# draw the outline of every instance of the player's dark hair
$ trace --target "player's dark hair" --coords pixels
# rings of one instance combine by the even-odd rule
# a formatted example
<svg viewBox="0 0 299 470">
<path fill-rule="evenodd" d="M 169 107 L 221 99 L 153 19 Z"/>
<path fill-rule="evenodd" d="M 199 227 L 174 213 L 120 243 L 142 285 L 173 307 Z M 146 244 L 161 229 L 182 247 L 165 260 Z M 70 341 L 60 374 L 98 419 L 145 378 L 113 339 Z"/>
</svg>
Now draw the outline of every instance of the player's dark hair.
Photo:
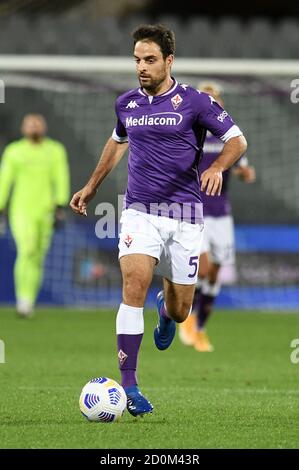
<svg viewBox="0 0 299 470">
<path fill-rule="evenodd" d="M 160 23 L 156 25 L 141 25 L 133 31 L 132 36 L 134 40 L 134 46 L 139 41 L 149 41 L 154 42 L 160 47 L 164 60 L 168 56 L 174 54 L 175 50 L 175 36 L 173 32 Z"/>
</svg>

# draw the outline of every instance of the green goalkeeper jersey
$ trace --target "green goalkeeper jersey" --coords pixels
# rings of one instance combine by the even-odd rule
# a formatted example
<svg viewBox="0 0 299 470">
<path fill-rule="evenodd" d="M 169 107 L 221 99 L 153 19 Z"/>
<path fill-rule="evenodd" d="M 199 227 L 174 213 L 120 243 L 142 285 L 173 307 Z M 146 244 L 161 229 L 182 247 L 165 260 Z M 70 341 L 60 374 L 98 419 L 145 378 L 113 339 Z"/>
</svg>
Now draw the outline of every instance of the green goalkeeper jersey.
<svg viewBox="0 0 299 470">
<path fill-rule="evenodd" d="M 44 138 L 41 143 L 32 143 L 28 138 L 23 138 L 10 144 L 5 148 L 1 162 L 0 171 L 0 211 L 4 209 L 6 205 L 11 191 L 10 208 L 10 214 L 20 211 L 24 211 L 29 217 L 39 215 L 53 210 L 56 205 L 63 205 L 67 204 L 69 197 L 69 172 L 66 152 L 64 146 L 60 143 L 49 138 Z"/>
</svg>

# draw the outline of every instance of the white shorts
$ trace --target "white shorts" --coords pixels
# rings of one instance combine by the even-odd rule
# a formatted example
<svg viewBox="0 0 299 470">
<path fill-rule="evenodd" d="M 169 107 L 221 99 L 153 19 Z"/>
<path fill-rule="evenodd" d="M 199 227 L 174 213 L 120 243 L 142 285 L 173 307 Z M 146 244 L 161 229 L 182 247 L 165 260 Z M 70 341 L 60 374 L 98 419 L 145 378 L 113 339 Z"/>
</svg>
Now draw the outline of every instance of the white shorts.
<svg viewBox="0 0 299 470">
<path fill-rule="evenodd" d="M 227 265 L 235 263 L 235 249 L 234 234 L 233 219 L 231 215 L 227 215 L 220 217 L 213 217 L 207 216 L 204 220 L 204 230 L 203 241 L 201 247 L 201 253 L 209 253 L 213 262 L 220 265 Z"/>
<path fill-rule="evenodd" d="M 165 217 L 148 214 L 131 209 L 127 209 L 122 212 L 120 221 L 121 225 L 121 230 L 119 238 L 119 258 L 126 255 L 133 254 L 145 254 L 153 257 L 157 259 L 156 273 L 175 283 L 191 285 L 196 283 L 199 262 L 198 261 L 202 239 L 203 231 L 203 224 L 193 224 Z"/>
</svg>

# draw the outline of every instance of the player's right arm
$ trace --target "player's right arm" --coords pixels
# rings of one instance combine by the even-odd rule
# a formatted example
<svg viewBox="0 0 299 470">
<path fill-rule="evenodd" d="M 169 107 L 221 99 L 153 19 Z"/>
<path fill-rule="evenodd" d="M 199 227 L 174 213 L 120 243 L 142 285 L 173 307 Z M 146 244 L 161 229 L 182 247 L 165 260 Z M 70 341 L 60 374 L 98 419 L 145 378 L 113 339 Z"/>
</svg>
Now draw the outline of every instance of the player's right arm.
<svg viewBox="0 0 299 470">
<path fill-rule="evenodd" d="M 124 141 L 117 141 L 114 137 L 110 137 L 105 145 L 99 161 L 95 169 L 86 185 L 81 190 L 74 194 L 70 203 L 70 205 L 74 212 L 86 216 L 87 205 L 91 199 L 92 200 L 96 193 L 98 188 L 107 175 L 111 172 L 120 161 L 128 147 L 128 143 Z"/>
</svg>

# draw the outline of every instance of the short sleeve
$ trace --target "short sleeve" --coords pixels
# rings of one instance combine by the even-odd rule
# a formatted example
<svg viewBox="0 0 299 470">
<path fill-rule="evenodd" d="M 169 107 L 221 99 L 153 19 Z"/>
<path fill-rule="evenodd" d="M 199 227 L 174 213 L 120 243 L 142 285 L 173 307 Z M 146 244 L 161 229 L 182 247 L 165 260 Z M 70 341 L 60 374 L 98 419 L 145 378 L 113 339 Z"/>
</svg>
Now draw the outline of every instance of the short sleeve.
<svg viewBox="0 0 299 470">
<path fill-rule="evenodd" d="M 118 107 L 118 101 L 116 101 L 115 107 L 115 111 L 117 118 L 116 126 L 115 127 L 112 134 L 112 138 L 117 142 L 122 143 L 129 141 L 128 140 L 126 129 L 121 120 L 119 116 Z"/>
<path fill-rule="evenodd" d="M 239 136 L 243 134 L 239 127 L 235 123 L 232 118 L 225 109 L 224 109 L 209 95 L 203 92 L 197 91 L 197 96 L 194 102 L 196 109 L 198 123 L 203 127 L 207 129 L 215 136 L 225 142 L 227 142 L 230 138 Z"/>
</svg>

